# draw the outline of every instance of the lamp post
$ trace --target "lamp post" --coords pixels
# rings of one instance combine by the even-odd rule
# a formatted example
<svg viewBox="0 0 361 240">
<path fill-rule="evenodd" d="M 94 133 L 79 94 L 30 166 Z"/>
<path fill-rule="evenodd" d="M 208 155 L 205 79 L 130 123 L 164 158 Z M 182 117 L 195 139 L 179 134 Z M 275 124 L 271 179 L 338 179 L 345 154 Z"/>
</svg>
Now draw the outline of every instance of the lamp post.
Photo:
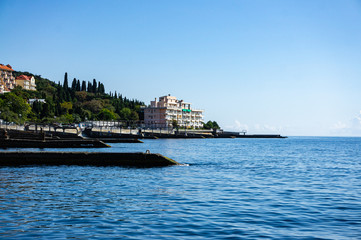
<svg viewBox="0 0 361 240">
<path fill-rule="evenodd" d="M 57 126 L 56 121 L 57 116 L 54 116 L 54 121 L 53 128 L 55 133 L 56 131 L 56 124 Z"/>
</svg>

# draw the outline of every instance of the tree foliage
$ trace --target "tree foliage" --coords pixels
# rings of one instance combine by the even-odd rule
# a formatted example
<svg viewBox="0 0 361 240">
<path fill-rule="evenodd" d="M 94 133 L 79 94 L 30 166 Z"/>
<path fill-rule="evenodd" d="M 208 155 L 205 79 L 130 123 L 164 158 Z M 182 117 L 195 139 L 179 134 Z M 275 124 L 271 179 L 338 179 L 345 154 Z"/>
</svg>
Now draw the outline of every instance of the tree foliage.
<svg viewBox="0 0 361 240">
<path fill-rule="evenodd" d="M 220 127 L 216 121 L 209 121 L 203 125 L 203 128 L 206 129 L 220 129 Z"/>
<path fill-rule="evenodd" d="M 110 120 L 116 120 L 117 118 L 117 114 L 116 114 L 108 109 L 104 108 L 98 113 L 97 117 L 98 119 L 103 120 L 109 121 Z"/>
<path fill-rule="evenodd" d="M 23 74 L 28 75 L 33 75 L 35 79 L 37 87 L 37 91 L 31 91 L 25 90 L 19 87 L 14 88 L 11 93 L 7 93 L 0 95 L 0 118 L 9 122 L 22 122 L 26 121 L 41 122 L 54 122 L 54 121 L 67 123 L 84 121 L 85 120 L 139 120 L 139 115 L 142 115 L 140 106 L 145 105 L 141 101 L 128 99 L 120 95 L 115 96 L 105 93 L 105 89 L 104 84 L 94 79 L 88 82 L 79 80 L 74 78 L 69 87 L 68 74 L 65 73 L 63 83 L 56 83 L 40 76 L 42 75 L 35 75 L 28 72 L 19 72 L 17 71 L 12 74 L 16 77 Z M 42 101 L 36 101 L 31 105 L 27 104 L 29 99 L 42 99 Z"/>
<path fill-rule="evenodd" d="M 3 95 L 3 99 L 0 100 L 0 104 L 1 118 L 8 122 L 12 122 L 21 123 L 26 119 L 31 110 L 31 108 L 29 104 L 21 97 L 11 92 Z"/>
</svg>

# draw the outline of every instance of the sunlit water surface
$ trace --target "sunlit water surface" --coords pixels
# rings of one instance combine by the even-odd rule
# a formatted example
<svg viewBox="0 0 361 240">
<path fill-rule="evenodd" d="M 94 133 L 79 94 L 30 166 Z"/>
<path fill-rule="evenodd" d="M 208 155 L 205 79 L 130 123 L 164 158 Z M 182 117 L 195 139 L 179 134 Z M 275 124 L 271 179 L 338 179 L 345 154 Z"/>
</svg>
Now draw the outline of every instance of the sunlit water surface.
<svg viewBox="0 0 361 240">
<path fill-rule="evenodd" d="M 232 139 L 144 140 L 144 144 L 113 144 L 111 149 L 90 149 L 84 151 L 103 151 L 120 152 L 147 151 L 156 152 L 190 165 L 156 168 L 146 168 L 61 166 L 0 167 L 0 238 L 9 239 L 65 239 L 246 239 L 361 239 L 361 138 L 340 138 L 292 137 L 287 139 Z"/>
</svg>

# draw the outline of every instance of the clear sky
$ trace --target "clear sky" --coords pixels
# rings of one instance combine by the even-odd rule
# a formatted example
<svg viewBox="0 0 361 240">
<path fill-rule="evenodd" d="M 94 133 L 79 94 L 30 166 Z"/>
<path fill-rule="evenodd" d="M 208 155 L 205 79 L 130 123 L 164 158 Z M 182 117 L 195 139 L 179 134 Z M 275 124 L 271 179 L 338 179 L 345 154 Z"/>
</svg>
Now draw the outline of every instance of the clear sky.
<svg viewBox="0 0 361 240">
<path fill-rule="evenodd" d="M 361 136 L 361 0 L 355 0 L 224 0 L 140 1 L 136 0 L 76 1 L 0 0 L 0 63 L 12 65 L 15 70 L 26 71 L 41 75 L 55 82 L 62 81 L 66 71 L 70 78 L 90 81 L 94 78 L 104 83 L 107 92 L 115 90 L 129 98 L 135 98 L 148 103 L 156 97 L 170 94 L 191 103 L 197 108 L 205 109 L 205 120 L 215 120 L 226 130 L 246 130 L 250 133 L 279 133 L 283 135 L 338 136 Z"/>
</svg>

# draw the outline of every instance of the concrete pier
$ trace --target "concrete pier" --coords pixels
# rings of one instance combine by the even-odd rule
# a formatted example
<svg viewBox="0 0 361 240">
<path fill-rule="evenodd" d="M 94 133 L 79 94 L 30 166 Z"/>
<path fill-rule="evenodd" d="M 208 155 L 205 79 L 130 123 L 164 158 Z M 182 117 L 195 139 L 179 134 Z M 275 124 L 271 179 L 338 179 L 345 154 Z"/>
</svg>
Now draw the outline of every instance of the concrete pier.
<svg viewBox="0 0 361 240">
<path fill-rule="evenodd" d="M 92 139 L 88 140 L 82 139 L 77 139 L 55 140 L 38 140 L 32 139 L 34 140 L 26 139 L 0 139 L 0 148 L 106 148 L 110 147 L 110 146 L 101 141 Z"/>
<path fill-rule="evenodd" d="M 49 152 L 45 151 L 41 152 L 13 151 L 0 151 L 0 166 L 16 166 L 39 165 L 74 165 L 87 166 L 85 165 L 94 166 L 123 166 L 146 167 L 154 167 L 176 165 L 180 165 L 179 163 L 160 154 L 142 153 L 143 152 L 131 153 L 116 153 L 94 152 Z"/>
</svg>

